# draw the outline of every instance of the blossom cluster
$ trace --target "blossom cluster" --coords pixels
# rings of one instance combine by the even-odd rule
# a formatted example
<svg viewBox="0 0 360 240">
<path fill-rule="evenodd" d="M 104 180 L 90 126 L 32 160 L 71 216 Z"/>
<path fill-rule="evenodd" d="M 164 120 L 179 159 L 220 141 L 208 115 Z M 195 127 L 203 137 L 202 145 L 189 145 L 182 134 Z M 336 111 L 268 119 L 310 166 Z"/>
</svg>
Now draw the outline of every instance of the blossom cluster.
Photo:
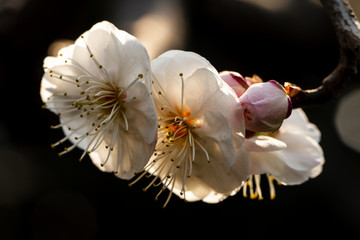
<svg viewBox="0 0 360 240">
<path fill-rule="evenodd" d="M 61 128 L 66 136 L 50 146 L 54 148 L 63 143 L 71 144 L 58 153 L 62 155 L 77 147 L 83 150 L 80 161 L 88 154 L 93 163 L 101 170 L 107 172 L 114 172 L 117 177 L 128 180 L 133 179 L 129 185 L 133 185 L 145 176 L 153 176 L 152 180 L 144 187 L 144 191 L 153 186 L 161 186 L 156 199 L 167 189 L 169 190 L 164 205 L 165 207 L 173 194 L 187 201 L 202 201 L 210 203 L 217 203 L 242 190 L 244 196 L 262 199 L 263 195 L 260 186 L 261 174 L 268 178 L 270 199 L 275 197 L 274 180 L 284 185 L 299 184 L 321 173 L 324 160 L 322 149 L 319 145 L 320 133 L 316 126 L 310 123 L 302 109 L 292 110 L 291 101 L 282 85 L 273 80 L 264 83 L 258 76 L 244 77 L 238 73 L 226 71 L 219 73 L 204 57 L 192 52 L 177 50 L 170 50 L 151 61 L 145 48 L 135 37 L 117 28 L 106 20 L 94 25 L 91 29 L 83 34 L 71 45 L 60 50 L 57 57 L 45 57 L 43 75 L 40 92 L 44 107 L 58 115 L 61 123 L 50 127 L 56 129 Z"/>
</svg>

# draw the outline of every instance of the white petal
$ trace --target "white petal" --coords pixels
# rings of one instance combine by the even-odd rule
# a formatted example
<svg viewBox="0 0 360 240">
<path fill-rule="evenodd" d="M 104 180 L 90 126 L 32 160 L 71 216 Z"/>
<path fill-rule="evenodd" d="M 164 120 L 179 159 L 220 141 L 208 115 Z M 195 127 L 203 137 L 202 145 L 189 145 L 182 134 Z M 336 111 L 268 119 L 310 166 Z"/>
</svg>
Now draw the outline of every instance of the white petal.
<svg viewBox="0 0 360 240">
<path fill-rule="evenodd" d="M 235 103 L 231 112 L 230 121 L 233 131 L 244 138 L 245 138 L 245 126 L 244 111 L 241 105 L 241 103 Z"/>
<path fill-rule="evenodd" d="M 78 40 L 73 44 L 61 49 L 58 54 L 58 61 L 64 60 L 63 61 L 67 60 L 71 65 L 75 65 L 80 68 L 89 75 L 93 77 L 95 79 L 102 79 L 102 76 L 98 66 L 90 56 L 90 54 L 86 47 L 83 39 L 82 38 L 78 38 Z"/>
<path fill-rule="evenodd" d="M 156 112 L 153 100 L 146 87 L 143 83 L 137 81 L 127 92 L 128 98 L 132 98 L 135 97 L 136 99 L 132 100 L 126 104 L 126 116 L 129 123 L 129 128 L 136 129 L 146 142 L 153 145 L 156 142 L 158 125 Z"/>
<path fill-rule="evenodd" d="M 201 176 L 197 176 L 191 173 L 191 177 L 188 177 L 189 172 L 183 165 L 179 168 L 175 168 L 177 164 L 169 159 L 175 159 L 178 154 L 181 150 L 181 148 L 177 148 L 173 149 L 171 153 L 168 153 L 165 159 L 157 159 L 158 157 L 153 154 L 150 159 L 149 164 L 151 164 L 151 168 L 147 170 L 149 173 L 159 177 L 162 181 L 164 185 L 168 187 L 168 189 L 173 191 L 178 197 L 183 198 L 185 197 L 187 201 L 197 201 L 202 199 L 209 195 L 212 190 L 207 184 L 202 181 Z M 166 185 L 170 180 L 169 176 L 173 177 L 173 183 Z M 196 167 L 193 162 L 193 169 Z M 185 183 L 185 188 L 183 189 L 183 184 Z M 158 142 L 163 141 L 160 138 Z M 182 193 L 184 189 L 185 190 L 185 194 Z M 186 182 L 183 183 L 185 177 Z M 185 161 L 189 161 L 186 158 Z"/>
<path fill-rule="evenodd" d="M 102 79 L 106 81 L 113 81 L 117 83 L 118 87 L 126 88 L 140 73 L 145 77 L 140 81 L 146 81 L 145 83 L 150 91 L 150 62 L 148 54 L 144 46 L 133 36 L 124 31 L 118 29 L 112 24 L 106 21 L 104 21 L 94 25 L 91 29 L 83 34 L 75 42 L 75 44 L 60 51 L 62 55 L 73 59 L 98 79 Z M 99 65 L 101 65 L 102 69 L 99 69 Z"/>
<path fill-rule="evenodd" d="M 197 69 L 202 68 L 206 68 L 211 71 L 216 72 L 216 70 L 206 59 L 195 53 L 176 50 L 171 50 L 161 55 L 157 58 L 151 61 L 151 67 L 154 80 L 161 86 L 162 90 L 170 100 L 173 105 L 180 107 L 181 103 L 182 85 L 182 80 L 184 80 L 191 76 Z M 182 74 L 182 77 L 179 75 Z"/>
<path fill-rule="evenodd" d="M 317 142 L 312 138 L 307 136 L 294 134 L 289 134 L 286 133 L 277 135 L 277 139 L 281 140 L 287 144 L 287 148 L 282 150 L 279 152 L 282 156 L 283 161 L 290 167 L 296 170 L 301 171 L 308 171 L 318 165 L 324 162 L 323 152 L 321 148 Z"/>
<path fill-rule="evenodd" d="M 310 123 L 306 115 L 302 109 L 293 109 L 293 110 L 289 118 L 285 119 L 281 127 L 281 131 L 292 133 L 295 133 L 303 135 L 307 135 L 311 137 L 316 141 L 319 142 L 320 140 L 321 134 L 319 130 L 314 124 Z"/>
<path fill-rule="evenodd" d="M 230 124 L 234 131 L 240 134 L 245 134 L 245 128 L 242 108 L 240 104 L 238 104 L 238 99 L 234 91 L 226 84 L 222 81 L 218 74 L 204 68 L 196 70 L 193 75 L 186 79 L 185 84 L 185 102 L 191 111 L 191 116 L 195 118 L 199 115 L 203 115 L 205 111 L 210 110 L 220 112 L 225 118 L 229 120 Z"/>
<path fill-rule="evenodd" d="M 262 152 L 275 151 L 283 149 L 287 147 L 286 143 L 282 141 L 280 141 L 275 138 L 274 138 L 267 136 L 262 135 L 258 135 L 247 139 L 245 140 L 245 144 L 248 151 L 257 152 Z"/>
<path fill-rule="evenodd" d="M 85 150 L 86 150 L 90 143 L 93 137 L 89 136 L 85 136 L 92 131 L 93 127 L 88 122 L 89 120 L 85 117 L 86 118 L 81 118 L 76 115 L 71 115 L 67 114 L 60 117 L 60 121 L 61 123 L 65 123 L 62 128 L 63 132 L 64 132 L 65 136 L 70 136 L 68 139 L 71 143 L 76 144 L 80 149 Z M 73 121 L 68 123 L 69 119 L 73 118 L 76 117 L 76 121 Z M 79 137 L 81 137 L 81 141 L 78 140 Z M 76 133 L 74 133 L 74 129 L 76 129 Z"/>
<path fill-rule="evenodd" d="M 49 79 L 49 76 L 43 76 L 41 83 L 40 92 L 41 98 L 44 103 L 48 102 L 49 99 L 56 93 L 65 92 L 63 91 L 59 90 L 58 86 L 47 79 Z M 58 111 L 51 110 L 54 111 L 56 113 L 58 113 Z M 55 106 L 51 106 L 49 107 L 53 107 Z"/>
<path fill-rule="evenodd" d="M 213 191 L 211 192 L 207 195 L 207 196 L 202 199 L 204 202 L 214 204 L 218 203 L 226 199 L 229 195 L 227 194 L 218 193 Z"/>
<path fill-rule="evenodd" d="M 151 63 L 151 67 L 153 72 L 161 83 L 166 82 L 168 77 L 173 75 L 178 76 L 179 73 L 183 73 L 184 80 L 185 79 L 192 75 L 197 69 L 201 68 L 205 68 L 217 74 L 217 70 L 210 64 L 210 62 L 203 57 L 193 52 L 184 51 L 178 50 L 171 50 L 164 53 L 155 59 Z"/>
<path fill-rule="evenodd" d="M 191 176 L 191 177 L 186 179 L 185 192 L 185 194 L 181 194 L 182 188 L 182 181 L 178 178 L 175 184 L 174 191 L 174 192 L 178 197 L 183 198 L 185 197 L 187 201 L 191 202 L 196 201 L 202 200 L 208 196 L 212 191 L 212 189 L 202 181 L 202 180 L 195 176 Z"/>
<path fill-rule="evenodd" d="M 315 178 L 316 177 L 321 173 L 323 168 L 323 163 L 325 162 L 322 162 L 322 163 L 318 165 L 312 169 L 311 170 L 309 175 L 311 178 Z"/>
<path fill-rule="evenodd" d="M 310 177 L 314 177 L 321 172 L 322 166 L 324 162 L 323 154 L 321 149 L 318 145 L 317 142 L 310 137 L 295 135 L 291 136 L 286 136 L 279 139 L 287 143 L 287 148 L 278 151 L 264 152 L 249 152 L 250 158 L 250 174 L 258 174 L 269 173 L 275 177 L 279 181 L 285 184 L 299 184 L 305 181 Z"/>
<path fill-rule="evenodd" d="M 193 174 L 198 177 L 214 191 L 214 192 L 229 195 L 236 189 L 237 189 L 242 185 L 244 180 L 248 177 L 249 169 L 247 154 L 246 150 L 244 148 L 237 152 L 237 157 L 234 164 L 230 167 L 223 163 L 226 162 L 218 144 L 214 140 L 209 139 L 201 142 L 208 151 L 210 158 L 210 164 L 206 159 L 205 155 L 200 152 L 197 154 L 195 162 L 196 166 L 192 169 L 194 170 Z"/>
<path fill-rule="evenodd" d="M 63 63 L 59 65 L 51 65 L 55 62 L 53 61 L 57 62 L 56 58 L 51 57 L 47 57 L 44 62 L 47 66 L 52 66 L 47 69 L 42 78 L 40 93 L 43 102 L 47 103 L 52 96 L 56 95 L 60 96 L 69 95 L 80 96 L 81 89 L 76 87 L 76 79 L 79 76 L 83 76 L 85 73 L 75 66 L 70 64 L 65 64 Z M 48 108 L 56 107 L 55 103 L 48 103 L 54 105 Z M 50 65 L 49 62 L 53 62 Z"/>
<path fill-rule="evenodd" d="M 223 109 L 215 108 L 218 106 L 214 106 L 213 102 L 220 102 L 223 108 L 229 112 L 231 111 L 232 104 L 236 101 L 230 102 L 221 101 L 221 97 L 222 93 L 220 90 L 219 80 L 214 73 L 204 68 L 202 68 L 195 71 L 193 75 L 186 79 L 184 89 L 184 95 L 185 101 L 187 105 L 191 110 L 191 116 L 195 117 L 199 114 L 203 114 L 204 108 L 211 111 L 211 109 L 219 111 Z M 215 97 L 217 101 L 213 101 Z"/>
<path fill-rule="evenodd" d="M 273 152 L 250 152 L 250 174 L 260 174 L 269 173 L 277 180 L 281 182 L 285 185 L 299 184 L 309 179 L 309 172 L 303 171 L 297 171 L 286 165 L 282 160 L 282 156 L 277 155 L 280 153 L 275 151 Z"/>
<path fill-rule="evenodd" d="M 105 159 L 107 159 L 110 150 L 105 146 L 109 146 L 111 141 L 112 135 L 110 134 L 106 137 L 105 141 L 93 152 L 89 155 L 93 162 L 100 170 L 108 172 L 119 172 L 115 175 L 122 179 L 130 179 L 136 175 L 134 174 L 141 171 L 148 161 L 152 153 L 154 146 L 145 142 L 143 138 L 136 129 L 129 128 L 129 130 L 127 133 L 120 131 L 118 133 L 117 140 L 115 145 L 110 153 L 108 160 L 104 163 Z"/>
<path fill-rule="evenodd" d="M 222 164 L 229 167 L 234 164 L 235 160 L 236 160 L 237 154 L 233 145 L 232 130 L 228 121 L 221 113 L 212 111 L 205 111 L 203 122 L 200 128 L 193 130 L 197 135 L 206 142 L 209 139 L 213 140 L 215 145 L 217 145 L 216 150 L 214 149 L 213 153 L 220 156 L 213 156 L 218 161 L 224 161 Z"/>
</svg>

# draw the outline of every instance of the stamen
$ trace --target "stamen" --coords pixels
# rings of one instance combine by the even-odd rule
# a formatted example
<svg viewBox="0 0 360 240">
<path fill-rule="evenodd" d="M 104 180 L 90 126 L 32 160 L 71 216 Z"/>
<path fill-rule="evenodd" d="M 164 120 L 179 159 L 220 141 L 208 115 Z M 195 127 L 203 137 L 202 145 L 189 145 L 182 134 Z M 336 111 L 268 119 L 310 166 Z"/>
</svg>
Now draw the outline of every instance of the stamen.
<svg viewBox="0 0 360 240">
<path fill-rule="evenodd" d="M 121 109 L 120 112 L 121 113 L 125 123 L 125 130 L 123 131 L 128 132 L 128 123 L 127 118 L 125 114 Z"/>
<path fill-rule="evenodd" d="M 178 154 L 176 155 L 175 160 L 177 160 L 180 156 L 181 155 L 183 154 L 186 148 L 188 141 L 188 139 L 186 138 L 182 148 Z M 182 163 L 180 161 L 180 164 L 176 164 L 179 165 Z"/>
<path fill-rule="evenodd" d="M 81 37 L 83 40 L 89 53 L 90 58 L 91 58 L 96 65 L 98 67 L 99 71 L 103 77 L 103 80 L 106 82 L 111 82 L 112 80 L 109 76 L 108 72 L 106 70 L 96 59 L 90 48 L 86 42 L 84 36 L 81 36 Z"/>
<path fill-rule="evenodd" d="M 75 78 L 76 80 L 76 77 L 71 75 L 64 75 L 59 72 L 58 72 L 54 70 L 49 70 L 49 76 L 61 80 L 70 84 L 76 85 Z"/>
<path fill-rule="evenodd" d="M 243 185 L 243 197 L 246 198 L 247 198 L 247 187 L 249 184 L 248 185 L 249 180 L 247 180 Z"/>
<path fill-rule="evenodd" d="M 84 72 L 93 79 L 97 79 L 97 78 L 80 64 L 75 60 L 69 57 L 62 56 L 64 55 L 61 53 L 60 52 L 59 57 L 63 57 L 69 62 L 67 63 L 71 62 L 71 64 L 77 67 L 82 71 Z"/>
<path fill-rule="evenodd" d="M 261 176 L 262 175 L 256 174 L 254 175 L 250 175 L 248 180 L 243 186 L 243 196 L 246 197 L 247 197 L 247 187 L 249 187 L 250 197 L 252 199 L 259 198 L 257 199 L 261 200 L 263 199 L 260 182 Z M 274 199 L 275 197 L 275 188 L 273 183 L 274 177 L 269 174 L 266 174 L 267 179 L 268 179 L 270 194 L 270 199 Z M 254 193 L 253 184 L 253 179 L 255 182 L 255 191 Z"/>
<path fill-rule="evenodd" d="M 172 114 L 176 115 L 177 113 L 177 111 L 171 107 L 166 105 L 165 105 L 161 107 L 161 110 L 168 109 L 170 110 Z M 172 121 L 173 118 L 168 119 L 170 120 L 171 119 Z"/>
<path fill-rule="evenodd" d="M 183 111 L 183 107 L 184 95 L 184 84 L 183 73 L 180 73 L 179 75 L 181 78 L 181 111 Z"/>
<path fill-rule="evenodd" d="M 150 189 L 150 186 L 156 186 L 156 184 L 154 184 L 155 182 L 159 177 L 157 176 L 155 177 L 154 177 L 152 181 L 144 188 L 143 189 L 144 192 L 148 190 L 149 187 Z M 161 185 L 161 180 L 160 183 Z"/>
<path fill-rule="evenodd" d="M 163 95 L 162 92 L 165 92 L 160 84 L 157 80 L 153 74 L 154 83 L 157 83 L 155 84 L 154 84 L 154 88 L 158 88 L 156 92 L 160 95 L 158 96 L 162 96 L 163 98 L 167 103 L 168 104 L 159 104 L 162 105 L 166 105 L 172 108 L 172 109 L 176 109 L 169 100 L 164 93 Z M 174 112 L 176 112 L 175 110 Z"/>
<path fill-rule="evenodd" d="M 69 152 L 73 150 L 74 148 L 78 146 L 83 139 L 81 139 L 81 140 L 77 142 L 69 147 L 65 147 L 64 150 L 65 151 L 63 151 L 58 154 L 60 156 L 64 155 L 64 154 Z"/>
<path fill-rule="evenodd" d="M 192 174 L 192 169 L 193 159 L 192 161 L 191 156 L 192 155 L 188 154 L 188 158 L 189 168 L 189 172 L 187 173 L 187 177 L 190 178 Z"/>
<path fill-rule="evenodd" d="M 61 98 L 51 99 L 54 97 L 63 97 L 60 95 L 54 95 L 56 94 L 52 95 L 52 96 L 48 98 L 48 101 L 52 103 L 66 103 L 73 102 L 77 99 L 70 97 L 72 96 L 67 95 L 66 98 L 66 99 Z"/>
<path fill-rule="evenodd" d="M 100 131 L 97 131 L 90 144 L 88 145 L 90 146 L 96 138 L 96 141 L 90 150 L 90 152 L 92 152 L 96 150 L 101 144 L 104 141 L 105 137 L 107 134 L 109 130 L 109 127 L 107 127 L 101 131 L 102 135 L 101 133 L 100 135 Z"/>
<path fill-rule="evenodd" d="M 143 172 L 142 173 L 142 174 L 135 179 L 135 180 L 128 184 L 129 187 L 133 186 L 133 185 L 146 175 L 148 173 L 145 171 Z"/>
<path fill-rule="evenodd" d="M 191 161 L 194 162 L 195 160 L 195 144 L 193 144 L 194 138 L 190 130 L 188 130 L 189 136 L 189 142 L 190 146 L 192 149 L 192 157 Z"/>
<path fill-rule="evenodd" d="M 120 146 L 119 135 L 117 134 L 116 133 L 116 137 L 115 141 L 117 142 L 117 154 L 116 167 L 114 173 L 117 174 L 118 174 L 119 170 L 120 162 Z"/>
<path fill-rule="evenodd" d="M 113 131 L 112 136 L 110 142 L 110 146 L 108 148 L 108 153 L 106 158 L 104 162 L 100 164 L 102 165 L 100 166 L 104 166 L 107 162 L 110 157 L 110 154 L 113 150 L 114 146 L 115 146 L 118 135 L 118 129 L 120 128 L 116 127 L 115 126 L 114 133 Z M 115 172 L 117 172 L 118 166 L 118 164 L 116 168 L 115 167 Z"/>
<path fill-rule="evenodd" d="M 274 177 L 269 174 L 266 174 L 267 178 L 268 178 L 270 193 L 270 198 L 272 201 L 275 197 L 275 188 L 273 183 Z"/>
<path fill-rule="evenodd" d="M 172 135 L 176 137 L 172 139 L 175 140 L 182 137 L 183 136 L 187 134 L 187 131 L 185 131 L 182 135 L 178 136 L 177 135 L 179 132 L 185 129 L 187 129 L 187 126 L 184 126 L 182 127 L 175 131 L 176 132 Z"/>
<path fill-rule="evenodd" d="M 109 122 L 113 119 L 113 117 L 117 112 L 120 108 L 120 106 L 118 102 L 116 102 L 114 106 L 113 106 L 111 111 L 110 114 L 99 124 L 102 125 L 106 123 Z"/>
<path fill-rule="evenodd" d="M 173 189 L 175 185 L 175 178 L 172 182 L 172 185 L 170 191 L 166 200 L 163 206 L 163 208 L 166 208 L 167 205 L 170 200 L 173 193 Z"/>
<path fill-rule="evenodd" d="M 133 80 L 124 90 L 125 92 L 130 88 L 137 82 L 144 77 L 143 76 L 142 74 L 139 74 L 138 77 Z"/>
<path fill-rule="evenodd" d="M 254 193 L 253 186 L 253 175 L 251 175 L 250 174 L 249 179 L 247 182 L 248 186 L 249 186 L 250 198 L 253 199 L 257 197 L 258 196 Z"/>
<path fill-rule="evenodd" d="M 185 161 L 184 166 L 184 172 L 182 181 L 182 185 L 181 192 L 179 193 L 184 193 L 185 191 L 185 185 L 187 176 L 188 176 L 187 172 L 188 168 L 187 170 L 188 166 L 187 161 Z M 184 157 L 185 159 L 185 155 L 184 153 Z M 189 156 L 189 154 L 186 155 Z M 191 165 L 191 160 L 190 163 Z"/>
<path fill-rule="evenodd" d="M 68 107 L 68 110 L 59 112 L 57 113 L 61 115 L 73 112 L 80 110 L 76 108 L 71 108 L 69 109 Z"/>
<path fill-rule="evenodd" d="M 94 89 L 100 89 L 112 91 L 114 90 L 111 86 L 104 84 L 98 81 L 90 81 L 90 83 L 94 85 L 91 86 L 86 88 L 85 93 L 88 93 Z"/>
<path fill-rule="evenodd" d="M 206 149 L 201 145 L 199 141 L 194 138 L 193 138 L 196 144 L 197 143 L 198 144 L 205 154 L 207 158 L 208 162 L 209 164 L 210 162 L 210 160 L 209 155 Z"/>
<path fill-rule="evenodd" d="M 256 187 L 256 195 L 257 195 L 259 200 L 262 200 L 263 199 L 262 194 L 260 183 L 260 176 L 261 175 L 258 174 L 254 175 L 254 176 Z"/>
</svg>

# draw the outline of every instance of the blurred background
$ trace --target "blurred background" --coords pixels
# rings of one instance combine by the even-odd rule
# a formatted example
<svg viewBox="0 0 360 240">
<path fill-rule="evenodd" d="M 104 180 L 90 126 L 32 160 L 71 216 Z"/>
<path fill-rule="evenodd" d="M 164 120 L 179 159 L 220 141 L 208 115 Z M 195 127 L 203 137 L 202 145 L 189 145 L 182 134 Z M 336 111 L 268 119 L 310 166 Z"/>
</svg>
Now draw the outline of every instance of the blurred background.
<svg viewBox="0 0 360 240">
<path fill-rule="evenodd" d="M 265 199 L 261 201 L 243 198 L 241 193 L 215 205 L 199 202 L 187 203 L 173 196 L 166 209 L 161 209 L 166 197 L 154 200 L 158 189 L 150 189 L 144 193 L 142 189 L 148 181 L 144 180 L 130 188 L 127 181 L 116 178 L 113 174 L 100 172 L 87 157 L 80 164 L 77 160 L 83 151 L 77 149 L 61 157 L 49 146 L 63 137 L 61 130 L 52 130 L 49 126 L 58 122 L 58 117 L 43 108 L 39 93 L 40 83 L 43 72 L 42 63 L 46 56 L 55 54 L 60 47 L 75 39 L 97 22 L 107 20 L 139 38 L 147 48 L 152 59 L 168 49 L 182 49 L 196 52 L 208 59 L 219 71 L 226 70 L 238 71 L 245 76 L 256 74 L 266 80 L 275 79 L 281 83 L 288 81 L 307 89 L 319 86 L 321 82 L 336 66 L 339 57 L 337 40 L 329 18 L 318 0 L 90 0 L 0 0 L 0 231 L 0 239 L 102 239 L 113 238 L 152 236 L 204 237 L 215 234 L 224 237 L 236 237 L 240 239 L 310 237 L 350 236 L 355 239 L 360 236 L 360 112 L 360 83 L 359 78 L 347 82 L 339 97 L 323 106 L 304 109 L 311 122 L 315 123 L 322 132 L 321 145 L 324 151 L 326 162 L 321 175 L 299 186 L 276 186 L 277 197 L 273 201 L 267 198 L 267 182 L 262 183 Z M 360 17 L 360 0 L 350 0 L 352 6 Z"/>
</svg>

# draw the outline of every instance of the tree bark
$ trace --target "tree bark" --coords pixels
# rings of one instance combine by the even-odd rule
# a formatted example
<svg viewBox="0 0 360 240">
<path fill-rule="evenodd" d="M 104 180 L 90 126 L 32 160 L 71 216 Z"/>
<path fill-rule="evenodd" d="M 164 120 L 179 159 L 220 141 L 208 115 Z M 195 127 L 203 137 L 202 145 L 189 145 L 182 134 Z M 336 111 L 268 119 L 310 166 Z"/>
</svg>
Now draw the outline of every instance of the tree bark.
<svg viewBox="0 0 360 240">
<path fill-rule="evenodd" d="M 294 89 L 290 95 L 293 104 L 293 108 L 297 108 L 315 105 L 320 105 L 325 103 L 337 96 L 338 93 L 341 89 L 345 81 L 354 77 L 357 73 L 360 54 L 360 24 L 354 13 L 346 0 L 321 0 L 322 4 L 328 12 L 330 16 L 339 42 L 340 50 L 340 58 L 337 67 L 323 80 L 321 85 L 317 89 L 304 90 L 295 87 L 290 83 L 286 83 L 288 89 Z"/>
</svg>

